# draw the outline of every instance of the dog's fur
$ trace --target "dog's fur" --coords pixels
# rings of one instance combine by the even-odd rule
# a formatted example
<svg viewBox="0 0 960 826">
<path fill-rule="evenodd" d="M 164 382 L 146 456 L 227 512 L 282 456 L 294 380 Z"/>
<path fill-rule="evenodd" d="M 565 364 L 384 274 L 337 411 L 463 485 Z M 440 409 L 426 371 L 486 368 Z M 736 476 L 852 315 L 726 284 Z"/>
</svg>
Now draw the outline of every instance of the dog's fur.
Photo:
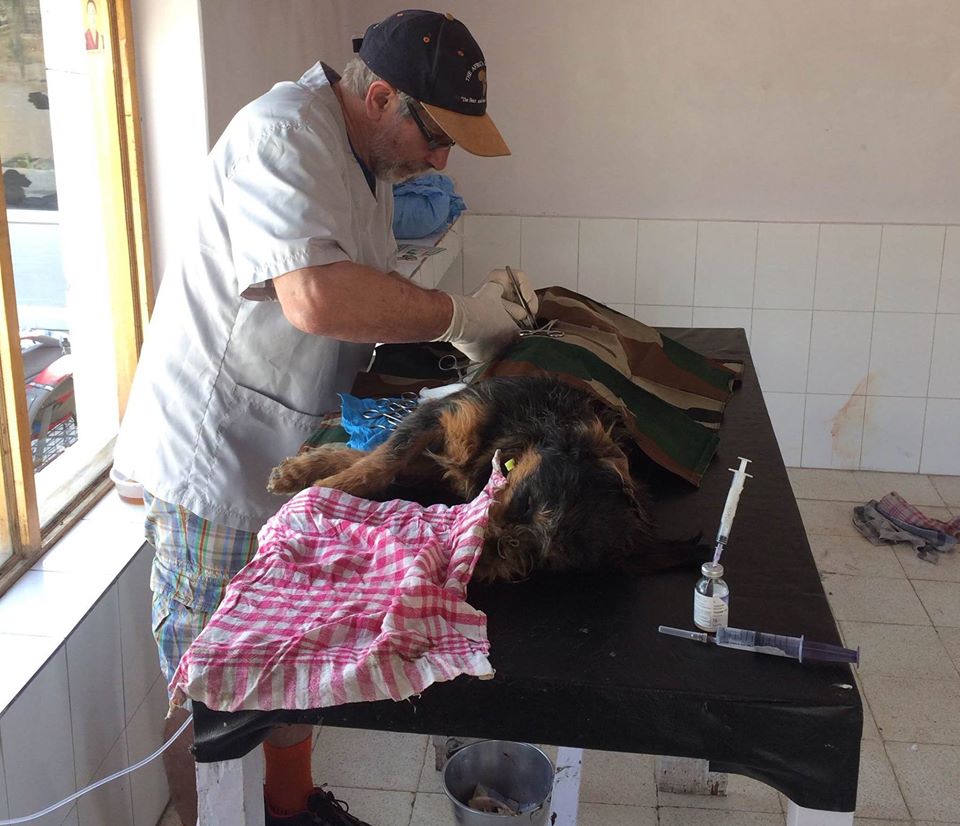
<svg viewBox="0 0 960 826">
<path fill-rule="evenodd" d="M 651 501 L 646 487 L 631 476 L 628 454 L 634 446 L 619 415 L 584 391 L 554 378 L 531 377 L 485 379 L 443 399 L 423 402 L 402 421 L 387 441 L 368 454 L 339 445 L 323 445 L 287 459 L 273 471 L 267 488 L 276 493 L 290 493 L 312 485 L 336 488 L 367 499 L 393 498 L 400 490 L 432 488 L 433 501 L 445 498 L 438 485 L 461 501 L 474 498 L 489 479 L 493 454 L 500 449 L 502 462 L 515 461 L 491 511 L 484 546 L 473 577 L 478 580 L 523 579 L 536 570 L 580 570 L 607 567 L 645 572 L 704 559 L 703 547 L 689 542 L 666 543 L 655 540 L 650 512 Z"/>
</svg>

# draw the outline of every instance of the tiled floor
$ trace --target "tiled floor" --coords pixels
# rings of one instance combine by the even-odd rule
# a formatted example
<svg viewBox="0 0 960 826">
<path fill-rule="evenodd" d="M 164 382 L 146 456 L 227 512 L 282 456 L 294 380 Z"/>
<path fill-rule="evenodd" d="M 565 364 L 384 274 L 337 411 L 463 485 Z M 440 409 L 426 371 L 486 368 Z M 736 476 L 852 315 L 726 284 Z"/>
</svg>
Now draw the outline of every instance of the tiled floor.
<svg viewBox="0 0 960 826">
<path fill-rule="evenodd" d="M 861 646 L 862 660 L 856 676 L 864 701 L 865 719 L 856 823 L 860 826 L 931 826 L 935 823 L 960 825 L 960 554 L 945 555 L 936 566 L 919 560 L 908 546 L 873 547 L 851 526 L 850 507 L 894 490 L 934 518 L 960 515 L 960 478 L 866 472 L 792 469 L 789 473 L 828 596 L 847 646 Z M 325 728 L 317 740 L 314 761 L 316 775 L 350 803 L 352 811 L 376 826 L 451 826 L 453 818 L 433 767 L 433 752 L 427 737 Z M 755 781 L 731 774 L 726 798 L 717 798 L 657 793 L 653 756 L 586 752 L 581 790 L 580 826 L 776 826 L 784 823 L 785 803 L 775 791 Z M 177 818 L 168 812 L 161 826 L 178 826 Z"/>
</svg>

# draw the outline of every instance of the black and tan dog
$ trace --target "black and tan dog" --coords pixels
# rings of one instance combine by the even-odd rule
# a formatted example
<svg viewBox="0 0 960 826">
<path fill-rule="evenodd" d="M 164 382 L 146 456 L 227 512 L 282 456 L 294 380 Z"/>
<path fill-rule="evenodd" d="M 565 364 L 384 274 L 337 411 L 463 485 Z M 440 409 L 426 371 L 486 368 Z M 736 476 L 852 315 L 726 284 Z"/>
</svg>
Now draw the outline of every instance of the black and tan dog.
<svg viewBox="0 0 960 826">
<path fill-rule="evenodd" d="M 506 482 L 491 510 L 484 548 L 473 577 L 479 580 L 523 579 L 535 570 L 586 570 L 606 567 L 643 572 L 704 560 L 704 548 L 690 542 L 661 542 L 654 537 L 647 488 L 632 477 L 627 453 L 634 447 L 619 415 L 584 391 L 550 377 L 529 377 L 484 379 L 446 398 L 422 403 L 401 422 L 385 443 L 368 453 L 337 445 L 323 445 L 287 459 L 274 470 L 267 488 L 276 493 L 291 493 L 312 485 L 335 488 L 366 499 L 395 498 L 397 491 L 433 489 L 435 496 L 441 488 L 464 502 L 476 496 L 488 481 L 493 454 L 499 449 L 503 463 L 513 460 Z"/>
</svg>

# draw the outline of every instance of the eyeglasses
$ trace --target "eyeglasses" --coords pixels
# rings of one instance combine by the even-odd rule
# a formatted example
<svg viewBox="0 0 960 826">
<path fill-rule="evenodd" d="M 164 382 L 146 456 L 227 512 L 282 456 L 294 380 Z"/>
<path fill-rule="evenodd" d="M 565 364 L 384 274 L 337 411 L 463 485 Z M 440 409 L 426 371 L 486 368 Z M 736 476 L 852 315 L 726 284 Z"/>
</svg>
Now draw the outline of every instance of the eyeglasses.
<svg viewBox="0 0 960 826">
<path fill-rule="evenodd" d="M 409 113 L 418 127 L 424 138 L 430 151 L 435 151 L 441 149 L 449 149 L 456 145 L 454 140 L 443 134 L 438 135 L 430 131 L 426 126 L 423 120 L 417 112 L 417 105 L 411 102 L 407 105 Z"/>
</svg>

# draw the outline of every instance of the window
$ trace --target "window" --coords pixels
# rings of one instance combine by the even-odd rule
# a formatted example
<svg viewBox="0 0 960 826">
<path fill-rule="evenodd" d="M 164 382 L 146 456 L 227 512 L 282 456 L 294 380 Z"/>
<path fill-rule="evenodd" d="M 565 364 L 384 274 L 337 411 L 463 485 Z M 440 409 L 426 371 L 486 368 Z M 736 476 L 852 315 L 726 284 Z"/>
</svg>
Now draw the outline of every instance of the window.
<svg viewBox="0 0 960 826">
<path fill-rule="evenodd" d="M 40 0 L 0 0 L 0 147 L 5 205 L 0 217 L 0 594 L 107 488 L 112 443 L 126 400 L 153 297 L 148 251 L 129 0 L 74 0 L 41 6 Z"/>
</svg>

